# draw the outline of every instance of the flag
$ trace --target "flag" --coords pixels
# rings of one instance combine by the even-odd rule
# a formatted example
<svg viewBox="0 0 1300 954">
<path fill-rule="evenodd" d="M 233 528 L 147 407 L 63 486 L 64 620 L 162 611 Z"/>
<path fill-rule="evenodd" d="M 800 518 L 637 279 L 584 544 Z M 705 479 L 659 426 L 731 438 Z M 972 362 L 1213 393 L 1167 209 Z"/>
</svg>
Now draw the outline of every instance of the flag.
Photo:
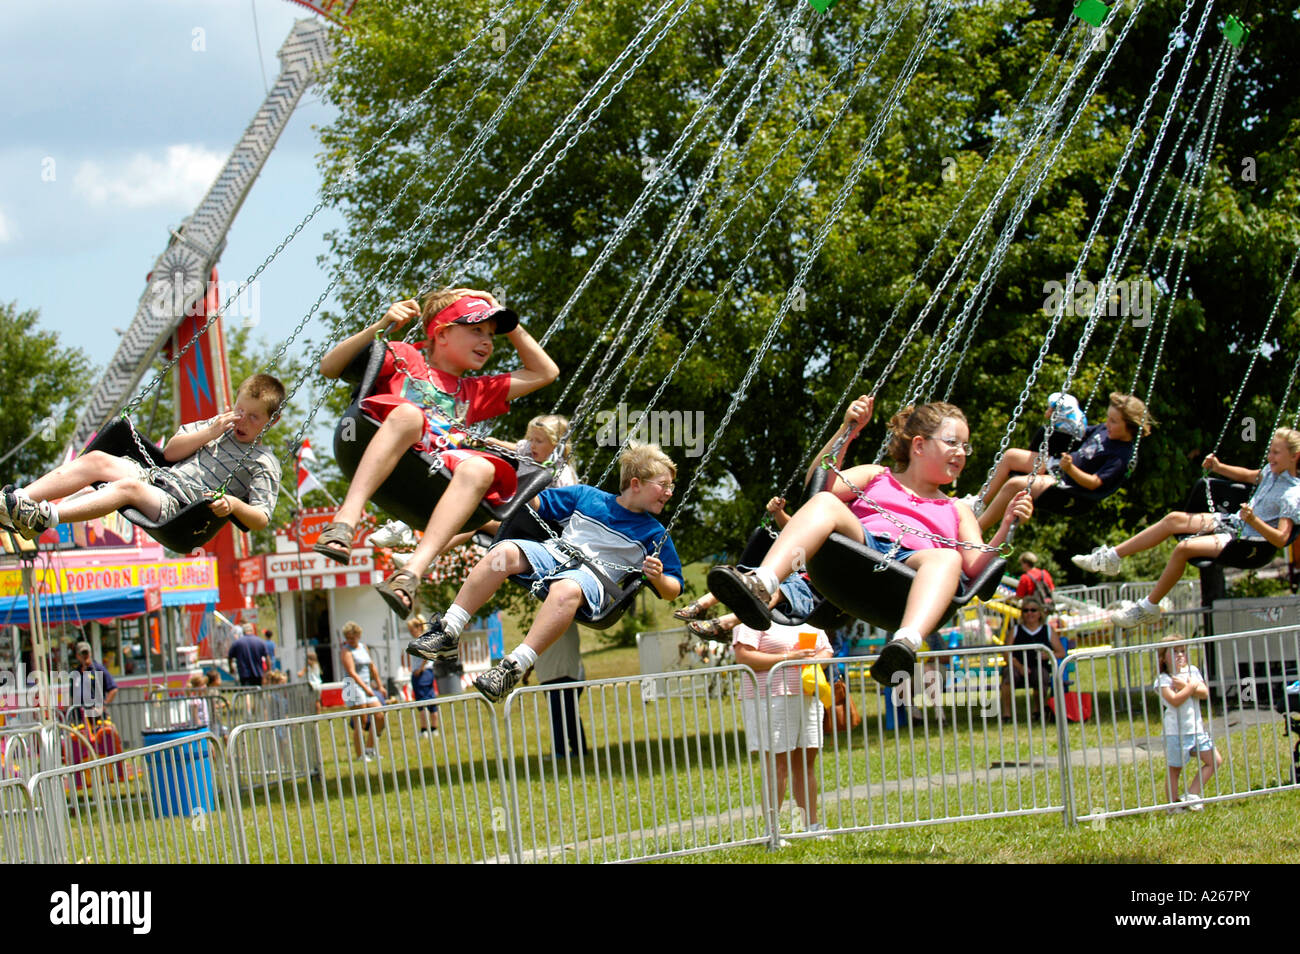
<svg viewBox="0 0 1300 954">
<path fill-rule="evenodd" d="M 308 492 L 314 489 L 325 490 L 319 482 L 306 467 L 305 462 L 309 460 L 315 463 L 316 459 L 311 448 L 309 440 L 304 440 L 299 452 L 297 467 L 297 495 L 299 500 Z"/>
</svg>

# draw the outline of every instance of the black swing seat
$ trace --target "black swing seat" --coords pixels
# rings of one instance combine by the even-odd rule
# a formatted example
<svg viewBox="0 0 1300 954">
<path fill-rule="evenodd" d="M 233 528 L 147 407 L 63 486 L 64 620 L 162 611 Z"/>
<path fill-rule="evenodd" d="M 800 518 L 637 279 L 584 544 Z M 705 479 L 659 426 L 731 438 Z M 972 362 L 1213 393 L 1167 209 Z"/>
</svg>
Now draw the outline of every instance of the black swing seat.
<svg viewBox="0 0 1300 954">
<path fill-rule="evenodd" d="M 412 449 L 403 454 L 393 471 L 373 495 L 373 502 L 389 514 L 422 531 L 427 525 L 437 502 L 450 483 L 452 475 L 437 456 Z M 349 479 L 354 476 L 367 447 L 379 428 L 380 422 L 361 411 L 360 401 L 373 393 L 385 358 L 386 344 L 377 340 L 354 359 L 342 375 L 344 380 L 355 385 L 350 405 L 341 418 L 334 435 L 334 453 L 340 468 Z M 462 531 L 474 531 L 490 520 L 503 521 L 550 483 L 552 475 L 548 469 L 529 461 L 517 464 L 518 488 L 510 500 L 496 506 L 482 501 L 462 527 Z"/>
<path fill-rule="evenodd" d="M 1212 512 L 1223 514 L 1236 514 L 1244 503 L 1248 502 L 1255 490 L 1253 486 L 1223 478 L 1201 477 L 1193 486 L 1184 503 L 1184 511 L 1190 513 L 1206 513 L 1207 485 Z M 1244 570 L 1259 569 L 1269 564 L 1277 555 L 1278 550 L 1264 539 L 1233 538 L 1216 557 L 1194 559 L 1188 562 L 1200 569 L 1218 566 Z M 1296 522 L 1284 546 L 1289 548 L 1300 536 L 1300 522 Z M 1186 535 L 1179 539 L 1189 539 Z"/>
<path fill-rule="evenodd" d="M 219 517 L 208 508 L 209 500 L 199 500 L 186 505 L 169 520 L 160 522 L 152 521 L 136 508 L 123 508 L 118 511 L 124 518 L 170 550 L 180 553 L 188 553 L 208 542 L 229 522 L 233 523 L 242 531 L 247 532 L 247 528 L 234 517 Z M 130 459 L 145 467 L 171 465 L 159 447 L 145 437 L 137 441 L 133 425 L 126 418 L 118 418 L 103 428 L 87 446 L 82 454 L 97 451 L 111 455 Z"/>
<path fill-rule="evenodd" d="M 825 598 L 812 586 L 814 597 L 813 610 L 805 617 L 790 616 L 777 607 L 770 611 L 772 620 L 779 625 L 792 626 L 808 626 L 828 632 L 841 627 L 847 622 L 849 616 Z M 766 529 L 760 526 L 751 535 L 736 562 L 736 566 L 757 567 L 770 549 L 773 539 Z"/>
<path fill-rule="evenodd" d="M 897 560 L 888 560 L 865 544 L 833 532 L 828 539 L 809 560 L 808 575 L 824 599 L 852 616 L 891 632 L 900 627 L 916 571 Z M 1006 564 L 1005 558 L 995 556 L 979 576 L 960 585 L 943 617 L 944 622 L 974 598 L 988 600 L 995 595 Z M 819 467 L 809 485 L 809 497 L 826 487 L 831 472 Z"/>
<path fill-rule="evenodd" d="M 605 573 L 599 565 L 579 556 L 582 566 L 595 575 L 609 598 L 597 613 L 592 614 L 586 605 L 574 616 L 576 622 L 589 628 L 603 630 L 612 627 L 632 605 L 645 582 L 641 572 L 628 572 L 617 583 Z M 544 543 L 551 539 L 547 526 L 558 537 L 562 528 L 558 522 L 543 519 L 530 505 L 519 508 L 503 522 L 494 539 L 493 544 L 516 539 L 526 539 Z M 511 576 L 512 581 L 529 587 L 532 582 L 521 575 Z"/>
<path fill-rule="evenodd" d="M 1042 491 L 1034 501 L 1035 511 L 1054 514 L 1081 514 L 1091 511 L 1097 503 L 1116 492 L 1123 483 L 1121 479 L 1111 488 L 1092 491 L 1077 487 L 1063 487 L 1059 483 Z M 1064 453 L 1072 453 L 1082 442 L 1078 439 L 1061 431 L 1054 431 L 1048 441 L 1048 449 L 1051 456 L 1059 457 Z M 1030 448 L 1037 449 L 1043 440 L 1044 428 L 1040 426 L 1031 439 Z"/>
</svg>

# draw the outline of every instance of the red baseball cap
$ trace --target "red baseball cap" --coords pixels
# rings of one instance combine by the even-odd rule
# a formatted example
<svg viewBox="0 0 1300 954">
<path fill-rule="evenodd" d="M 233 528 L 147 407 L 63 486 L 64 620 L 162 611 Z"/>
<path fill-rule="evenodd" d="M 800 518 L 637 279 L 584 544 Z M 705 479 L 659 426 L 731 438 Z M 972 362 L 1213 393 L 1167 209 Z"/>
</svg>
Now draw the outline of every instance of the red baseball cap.
<svg viewBox="0 0 1300 954">
<path fill-rule="evenodd" d="M 517 314 L 504 306 L 494 305 L 485 299 L 466 295 L 436 313 L 426 324 L 426 334 L 431 337 L 439 328 L 453 323 L 474 324 L 492 318 L 496 321 L 495 333 L 502 334 L 512 331 L 520 323 Z"/>
</svg>

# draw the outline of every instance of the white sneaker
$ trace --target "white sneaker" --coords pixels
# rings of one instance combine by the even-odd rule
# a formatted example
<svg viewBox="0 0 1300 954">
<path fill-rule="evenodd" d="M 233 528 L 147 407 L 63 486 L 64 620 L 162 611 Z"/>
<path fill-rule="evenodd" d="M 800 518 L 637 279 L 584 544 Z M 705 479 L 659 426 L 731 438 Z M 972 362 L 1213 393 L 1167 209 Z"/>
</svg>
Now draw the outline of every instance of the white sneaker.
<svg viewBox="0 0 1300 954">
<path fill-rule="evenodd" d="M 959 498 L 959 501 L 969 506 L 977 517 L 981 515 L 984 509 L 984 504 L 981 498 L 975 494 L 969 494 Z"/>
<path fill-rule="evenodd" d="M 1133 602 L 1125 601 L 1120 609 L 1111 612 L 1110 619 L 1116 626 L 1126 629 L 1148 623 L 1152 623 L 1159 619 L 1161 612 L 1159 605 L 1149 608 L 1141 602 Z"/>
<path fill-rule="evenodd" d="M 1190 811 L 1197 812 L 1202 811 L 1204 807 L 1202 803 L 1202 796 L 1189 792 L 1182 797 L 1182 801 Z"/>
<path fill-rule="evenodd" d="M 418 543 L 414 531 L 404 522 L 393 520 L 387 522 L 381 527 L 370 535 L 369 542 L 375 546 L 392 549 L 414 550 Z"/>
<path fill-rule="evenodd" d="M 1090 572 L 1098 573 L 1106 575 L 1114 575 L 1118 573 L 1120 568 L 1120 559 L 1109 546 L 1101 546 L 1096 548 L 1089 554 L 1075 554 L 1071 559 L 1075 565 Z"/>
</svg>

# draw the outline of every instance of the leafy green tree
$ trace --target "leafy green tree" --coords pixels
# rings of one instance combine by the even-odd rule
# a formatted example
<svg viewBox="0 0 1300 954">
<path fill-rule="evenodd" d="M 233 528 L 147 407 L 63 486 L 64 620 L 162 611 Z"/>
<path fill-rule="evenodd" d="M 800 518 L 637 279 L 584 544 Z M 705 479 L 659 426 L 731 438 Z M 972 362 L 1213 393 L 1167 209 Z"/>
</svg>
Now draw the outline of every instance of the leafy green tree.
<svg viewBox="0 0 1300 954">
<path fill-rule="evenodd" d="M 4 394 L 5 413 L 0 419 L 0 456 L 5 458 L 3 465 L 4 482 L 27 483 L 53 467 L 75 423 L 78 401 L 92 383 L 89 358 L 81 349 L 61 345 L 58 333 L 39 329 L 39 313 L 35 310 L 20 310 L 16 303 L 0 303 L 0 393 Z"/>
<path fill-rule="evenodd" d="M 511 435 L 552 402 L 589 353 L 602 354 L 615 338 L 619 303 L 707 167 L 745 94 L 731 79 L 702 137 L 669 172 L 665 157 L 758 16 L 761 5 L 714 0 L 696 2 L 477 262 L 464 261 L 486 234 L 474 224 L 651 14 L 649 5 L 583 4 L 478 156 L 464 156 L 560 13 L 548 8 L 525 34 L 526 10 L 510 13 L 490 42 L 482 41 L 369 159 L 363 155 L 486 21 L 495 3 L 468 0 L 451 9 L 377 0 L 359 8 L 342 43 L 328 91 L 342 113 L 322 134 L 327 182 L 340 190 L 347 227 L 331 237 L 350 331 L 370 321 L 395 297 L 454 280 L 501 291 L 535 334 L 546 330 L 650 181 L 663 187 L 547 344 L 566 377 L 511 410 L 498 432 Z M 946 339 L 992 248 L 991 235 L 977 245 L 973 271 L 947 291 L 914 338 L 906 330 L 1002 182 L 1029 123 L 1011 129 L 1011 113 L 1070 17 L 1068 6 L 1005 1 L 964 6 L 948 16 L 896 107 L 735 416 L 706 467 L 677 447 L 680 487 L 699 479 L 673 531 L 687 558 L 738 549 L 772 495 L 806 467 L 819 444 L 820 425 L 839 416 L 846 395 L 877 388 L 882 420 Z M 841 81 L 805 121 L 804 107 L 843 65 L 859 72 L 888 33 L 886 4 L 863 2 L 804 18 L 801 48 L 783 48 L 755 106 L 746 115 L 633 328 L 644 326 L 652 303 L 690 243 L 734 211 L 732 220 L 645 343 L 601 372 L 591 362 L 559 410 L 570 413 L 593 388 L 611 385 L 599 408 L 641 408 L 672 373 L 660 409 L 704 413 L 711 438 L 798 274 L 930 11 L 907 12 L 840 124 L 830 125 L 850 86 Z M 1085 357 L 1075 388 L 1083 396 L 1098 386 L 1090 416 L 1100 418 L 1108 391 L 1136 389 L 1160 421 L 1125 492 L 1108 501 L 1095 520 L 1076 521 L 1041 537 L 1060 562 L 1093 544 L 1103 519 L 1118 533 L 1180 502 L 1217 433 L 1297 240 L 1297 109 L 1283 64 L 1300 39 L 1300 20 L 1273 2 L 1252 13 L 1253 35 L 1237 62 L 1179 297 L 1152 388 L 1153 349 L 1140 369 L 1141 331 L 1107 318 Z M 960 483 L 961 493 L 977 490 L 1018 407 L 1011 446 L 1023 446 L 1083 335 L 1081 317 L 1064 319 L 1035 385 L 1021 394 L 1048 327 L 1044 283 L 1068 276 L 1129 137 L 1142 136 L 1086 265 L 1088 277 L 1101 277 L 1161 116 L 1189 117 L 1192 95 L 1171 102 L 1168 77 L 1143 128 L 1133 127 L 1181 7 L 1170 0 L 1152 0 L 1036 194 L 981 307 L 977 332 L 955 352 L 963 361 L 950 398 L 968 410 L 976 451 Z M 1224 442 L 1224 459 L 1259 458 L 1300 338 L 1294 287 L 1275 327 L 1276 350 L 1254 373 L 1240 413 L 1258 421 L 1254 442 Z M 1184 169 L 1180 158 L 1158 187 L 1158 200 L 1132 261 L 1169 239 L 1154 234 Z M 761 28 L 746 61 L 756 75 L 787 11 Z M 577 454 L 603 471 L 613 449 L 594 446 L 589 428 Z M 566 140 L 568 129 L 513 191 L 507 210 Z M 996 236 L 1028 171 L 1022 169 L 992 221 Z M 1212 27 L 1193 74 L 1203 77 L 1219 38 Z M 882 431 L 878 422 L 862 441 L 855 459 L 869 459 Z M 920 278 L 893 325 L 886 322 L 913 275 Z M 467 121 L 443 137 L 445 124 L 466 103 Z M 1123 334 L 1111 362 L 1102 362 L 1114 330 Z M 864 381 L 850 377 L 874 343 Z M 1254 158 L 1255 181 L 1242 179 L 1243 157 Z M 435 192 L 450 172 L 460 177 L 443 197 Z M 958 199 L 974 181 L 972 198 L 956 213 Z M 686 347 L 716 305 L 697 345 Z M 791 130 L 794 148 L 777 155 Z M 739 163 L 732 186 L 719 183 Z"/>
</svg>

